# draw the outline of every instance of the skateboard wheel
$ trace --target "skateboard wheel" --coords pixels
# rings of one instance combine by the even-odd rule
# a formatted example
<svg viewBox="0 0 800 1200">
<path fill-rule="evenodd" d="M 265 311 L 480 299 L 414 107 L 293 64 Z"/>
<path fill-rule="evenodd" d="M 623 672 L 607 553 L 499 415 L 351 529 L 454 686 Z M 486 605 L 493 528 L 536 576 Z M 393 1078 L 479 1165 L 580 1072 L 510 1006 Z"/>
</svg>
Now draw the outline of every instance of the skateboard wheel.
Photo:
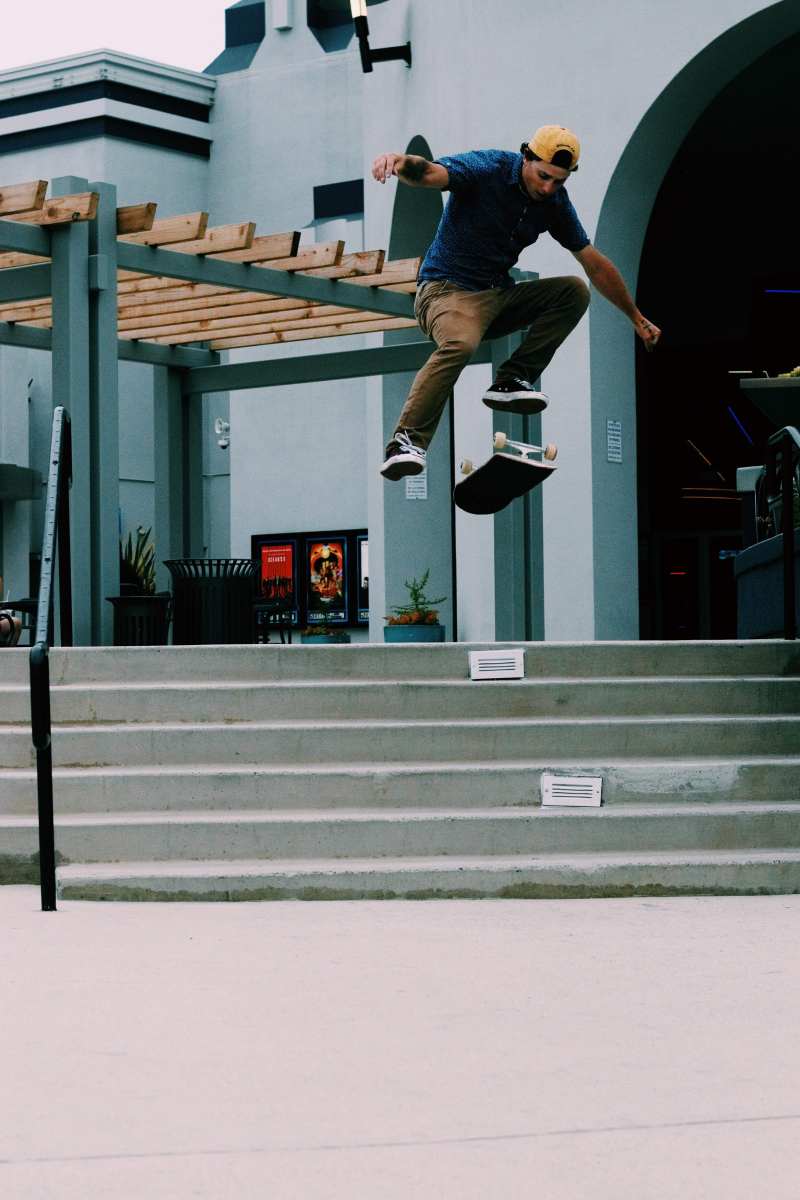
<svg viewBox="0 0 800 1200">
<path fill-rule="evenodd" d="M 544 451 L 544 458 L 551 461 L 556 459 L 558 451 L 555 444 L 550 443 L 545 446 Z"/>
<path fill-rule="evenodd" d="M 507 435 L 503 431 L 499 431 L 494 434 L 493 442 L 495 449 L 501 449 L 505 447 L 508 441 Z"/>
<path fill-rule="evenodd" d="M 468 475 L 474 471 L 474 465 L 472 461 L 468 459 L 463 459 L 460 464 L 460 471 L 464 476 Z"/>
</svg>

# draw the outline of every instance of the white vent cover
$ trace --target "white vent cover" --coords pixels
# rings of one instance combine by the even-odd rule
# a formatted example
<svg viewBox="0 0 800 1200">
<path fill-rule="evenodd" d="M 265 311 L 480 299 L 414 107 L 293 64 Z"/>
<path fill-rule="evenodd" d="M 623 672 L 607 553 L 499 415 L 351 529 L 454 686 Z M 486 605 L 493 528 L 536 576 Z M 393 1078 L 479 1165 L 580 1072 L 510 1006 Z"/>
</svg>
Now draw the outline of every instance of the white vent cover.
<svg viewBox="0 0 800 1200">
<path fill-rule="evenodd" d="M 542 806 L 598 807 L 602 805 L 601 793 L 602 777 L 559 776 L 543 772 L 541 779 Z"/>
<path fill-rule="evenodd" d="M 524 678 L 524 649 L 515 649 L 513 650 L 485 650 L 469 652 L 470 678 L 476 680 L 518 679 Z"/>
</svg>

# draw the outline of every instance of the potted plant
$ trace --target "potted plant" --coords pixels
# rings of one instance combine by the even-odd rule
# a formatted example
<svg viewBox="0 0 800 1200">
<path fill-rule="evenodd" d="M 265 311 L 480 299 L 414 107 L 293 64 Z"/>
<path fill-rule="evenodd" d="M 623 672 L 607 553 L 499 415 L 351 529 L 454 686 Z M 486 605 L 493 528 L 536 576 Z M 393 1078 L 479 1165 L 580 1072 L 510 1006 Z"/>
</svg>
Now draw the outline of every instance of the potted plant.
<svg viewBox="0 0 800 1200">
<path fill-rule="evenodd" d="M 387 625 L 384 630 L 384 641 L 389 643 L 406 642 L 443 642 L 445 638 L 445 628 L 439 621 L 438 611 L 433 606 L 442 603 L 446 597 L 428 598 L 425 594 L 425 589 L 428 583 L 430 572 L 429 567 L 419 579 L 413 578 L 403 582 L 410 595 L 407 603 L 392 607 L 392 615 L 386 616 Z"/>
<path fill-rule="evenodd" d="M 169 592 L 155 593 L 155 548 L 150 540 L 151 528 L 146 530 L 139 526 L 136 531 L 136 542 L 130 532 L 126 542 L 120 541 L 120 596 L 107 598 L 114 608 L 114 644 L 118 646 L 143 645 L 163 645 L 167 644 L 171 596 Z"/>
<path fill-rule="evenodd" d="M 307 627 L 301 631 L 301 643 L 306 644 L 343 644 L 350 643 L 350 635 L 344 630 L 322 624 Z"/>
</svg>

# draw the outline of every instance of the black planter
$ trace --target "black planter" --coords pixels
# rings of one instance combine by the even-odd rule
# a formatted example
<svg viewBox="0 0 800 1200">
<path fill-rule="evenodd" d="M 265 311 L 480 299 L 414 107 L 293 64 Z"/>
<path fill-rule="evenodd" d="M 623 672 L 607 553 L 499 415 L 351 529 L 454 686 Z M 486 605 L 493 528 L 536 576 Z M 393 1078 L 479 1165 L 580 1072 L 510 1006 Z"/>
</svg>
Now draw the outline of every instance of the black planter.
<svg viewBox="0 0 800 1200">
<path fill-rule="evenodd" d="M 114 620 L 113 637 L 115 646 L 167 645 L 170 617 L 171 596 L 168 591 L 151 595 L 133 595 L 129 594 L 107 598 L 114 608 Z"/>
</svg>

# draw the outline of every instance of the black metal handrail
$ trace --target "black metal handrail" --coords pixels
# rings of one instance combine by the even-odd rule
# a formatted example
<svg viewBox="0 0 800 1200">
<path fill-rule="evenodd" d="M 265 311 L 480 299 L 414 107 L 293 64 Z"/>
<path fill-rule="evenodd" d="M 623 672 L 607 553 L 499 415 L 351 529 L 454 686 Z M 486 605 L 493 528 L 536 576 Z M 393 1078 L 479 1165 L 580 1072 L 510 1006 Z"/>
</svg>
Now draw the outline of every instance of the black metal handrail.
<svg viewBox="0 0 800 1200">
<path fill-rule="evenodd" d="M 59 571 L 60 639 L 63 646 L 72 646 L 72 611 L 69 494 L 72 477 L 72 450 L 70 417 L 64 407 L 56 407 L 53 416 L 50 462 L 47 486 L 35 639 L 30 652 L 30 694 L 32 737 L 36 755 L 41 902 L 43 911 L 56 911 L 56 875 L 54 826 L 49 665 L 49 649 L 54 637 L 54 614 L 53 579 L 57 550 Z"/>
<path fill-rule="evenodd" d="M 784 607 L 784 639 L 796 640 L 797 632 L 795 567 L 794 563 L 795 541 L 794 506 L 795 478 L 800 468 L 800 434 L 796 427 L 786 426 L 768 438 L 764 481 L 766 494 L 769 499 L 780 497 L 782 512 Z"/>
</svg>

